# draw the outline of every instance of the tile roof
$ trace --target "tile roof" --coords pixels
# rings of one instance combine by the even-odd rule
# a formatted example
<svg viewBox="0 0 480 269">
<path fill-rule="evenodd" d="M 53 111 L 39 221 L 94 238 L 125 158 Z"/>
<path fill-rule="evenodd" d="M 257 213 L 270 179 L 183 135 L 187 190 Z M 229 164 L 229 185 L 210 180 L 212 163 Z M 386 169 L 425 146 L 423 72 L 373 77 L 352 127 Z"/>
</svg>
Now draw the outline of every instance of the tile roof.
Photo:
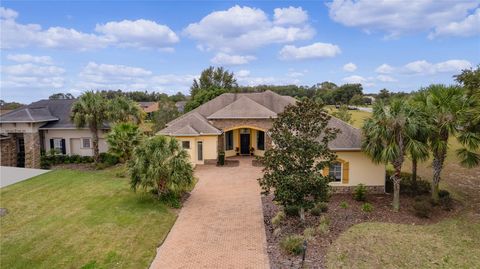
<svg viewBox="0 0 480 269">
<path fill-rule="evenodd" d="M 206 117 L 209 119 L 233 119 L 237 118 L 248 119 L 261 119 L 276 118 L 277 114 L 266 107 L 260 104 L 245 96 L 241 96 L 239 99 L 212 114 Z"/>
<path fill-rule="evenodd" d="M 205 118 L 198 113 L 193 111 L 177 119 L 176 124 L 168 125 L 158 133 L 162 134 L 174 136 L 188 136 L 211 135 L 220 135 L 222 132 L 209 123 Z"/>
</svg>

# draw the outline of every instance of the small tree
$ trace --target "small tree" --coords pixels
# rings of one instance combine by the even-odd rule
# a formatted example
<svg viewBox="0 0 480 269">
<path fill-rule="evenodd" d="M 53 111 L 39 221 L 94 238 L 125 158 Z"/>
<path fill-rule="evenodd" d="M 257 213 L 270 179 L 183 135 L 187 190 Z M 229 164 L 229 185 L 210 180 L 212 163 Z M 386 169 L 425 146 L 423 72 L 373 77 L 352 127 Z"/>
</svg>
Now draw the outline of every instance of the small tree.
<svg viewBox="0 0 480 269">
<path fill-rule="evenodd" d="M 188 153 L 181 147 L 176 139 L 164 136 L 155 136 L 145 141 L 135 148 L 133 152 L 132 158 L 128 163 L 129 172 L 131 180 L 130 182 L 131 186 L 135 191 L 140 187 L 146 189 L 153 188 L 158 197 L 171 193 L 178 196 L 182 192 L 188 189 L 193 183 L 193 169 L 188 157 Z"/>
<path fill-rule="evenodd" d="M 330 117 L 320 104 L 306 98 L 296 105 L 287 107 L 273 122 L 273 126 L 269 132 L 274 146 L 266 151 L 263 161 L 265 166 L 264 176 L 258 180 L 263 191 L 268 194 L 273 188 L 274 192 L 274 200 L 280 202 L 284 207 L 297 205 L 300 209 L 300 216 L 304 221 L 304 211 L 318 201 L 325 201 L 328 195 L 330 178 L 321 174 L 323 169 L 331 164 L 337 157 L 328 147 L 328 143 L 335 138 L 338 130 L 327 127 Z"/>
<path fill-rule="evenodd" d="M 354 123 L 354 120 L 352 118 L 352 113 L 348 110 L 348 106 L 346 105 L 341 105 L 338 110 L 333 112 L 332 115 L 337 118 L 347 123 L 352 124 Z"/>
<path fill-rule="evenodd" d="M 153 117 L 154 126 L 153 128 L 155 132 L 165 128 L 166 124 L 180 115 L 180 113 L 175 105 L 176 104 L 169 100 L 162 100 L 160 101 L 159 102 L 159 110 L 154 112 Z"/>
<path fill-rule="evenodd" d="M 131 123 L 120 123 L 115 125 L 107 136 L 107 142 L 109 145 L 109 152 L 119 157 L 122 162 L 128 161 L 130 158 L 135 147 L 139 145 L 142 139 L 142 135 L 138 126 Z"/>
</svg>

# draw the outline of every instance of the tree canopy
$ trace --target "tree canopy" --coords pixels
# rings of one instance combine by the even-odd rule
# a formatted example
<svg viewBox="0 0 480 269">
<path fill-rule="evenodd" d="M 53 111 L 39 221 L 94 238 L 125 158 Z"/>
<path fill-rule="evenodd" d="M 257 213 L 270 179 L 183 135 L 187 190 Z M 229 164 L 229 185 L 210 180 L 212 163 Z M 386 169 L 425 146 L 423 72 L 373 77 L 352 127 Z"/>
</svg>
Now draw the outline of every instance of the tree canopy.
<svg viewBox="0 0 480 269">
<path fill-rule="evenodd" d="M 55 100 L 64 99 L 62 100 L 68 99 L 66 100 L 71 99 L 75 99 L 75 97 L 70 93 L 56 93 L 54 94 L 53 94 L 49 96 L 49 100 Z"/>
</svg>

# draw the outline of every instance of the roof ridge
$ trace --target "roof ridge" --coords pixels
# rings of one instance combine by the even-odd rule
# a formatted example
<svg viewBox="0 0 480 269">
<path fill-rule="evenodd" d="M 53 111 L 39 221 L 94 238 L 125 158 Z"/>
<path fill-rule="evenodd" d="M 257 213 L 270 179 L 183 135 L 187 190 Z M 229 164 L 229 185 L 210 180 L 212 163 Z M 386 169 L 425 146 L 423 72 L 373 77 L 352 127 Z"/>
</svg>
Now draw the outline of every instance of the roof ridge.
<svg viewBox="0 0 480 269">
<path fill-rule="evenodd" d="M 330 114 L 331 118 L 333 118 L 350 127 L 356 130 L 362 131 L 361 130 L 361 128 L 358 128 L 354 126 L 349 123 L 342 120 L 332 115 L 331 116 Z"/>
<path fill-rule="evenodd" d="M 25 110 L 29 118 L 33 121 L 34 120 L 29 110 L 30 108 L 27 107 Z"/>
</svg>

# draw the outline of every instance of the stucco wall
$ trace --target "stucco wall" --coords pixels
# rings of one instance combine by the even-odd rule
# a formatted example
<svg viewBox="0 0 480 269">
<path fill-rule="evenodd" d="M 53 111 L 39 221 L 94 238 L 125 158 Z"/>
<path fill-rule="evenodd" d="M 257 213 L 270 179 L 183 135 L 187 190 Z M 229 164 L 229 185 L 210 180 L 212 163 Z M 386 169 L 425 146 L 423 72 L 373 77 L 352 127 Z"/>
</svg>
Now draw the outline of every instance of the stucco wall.
<svg viewBox="0 0 480 269">
<path fill-rule="evenodd" d="M 65 139 L 66 147 L 66 154 L 71 155 L 76 154 L 84 156 L 93 156 L 93 148 L 86 148 L 82 148 L 81 142 L 81 138 L 92 138 L 91 132 L 87 129 L 52 129 L 46 130 L 44 132 L 45 139 L 44 140 L 44 144 L 46 151 L 50 151 L 50 139 L 56 138 L 60 138 Z M 99 131 L 99 152 L 106 152 L 108 149 L 108 145 L 105 139 L 107 133 L 103 131 Z M 91 146 L 93 147 L 93 141 L 91 141 Z"/>
<path fill-rule="evenodd" d="M 206 159 L 208 161 L 213 161 L 217 159 L 217 148 L 218 136 L 198 136 L 188 137 L 182 136 L 180 137 L 176 137 L 177 140 L 182 141 L 190 141 L 190 149 L 186 149 L 190 156 L 190 161 L 194 164 L 204 164 Z M 199 161 L 197 157 L 197 142 L 202 140 L 203 144 L 203 160 Z"/>
<path fill-rule="evenodd" d="M 341 159 L 349 162 L 349 180 L 348 184 L 339 183 L 335 182 L 329 183 L 333 186 L 356 186 L 361 183 L 362 183 L 368 186 L 385 186 L 385 166 L 382 164 L 376 164 L 371 161 L 367 155 L 362 152 L 358 151 L 359 152 L 336 152 L 337 156 Z"/>
</svg>

